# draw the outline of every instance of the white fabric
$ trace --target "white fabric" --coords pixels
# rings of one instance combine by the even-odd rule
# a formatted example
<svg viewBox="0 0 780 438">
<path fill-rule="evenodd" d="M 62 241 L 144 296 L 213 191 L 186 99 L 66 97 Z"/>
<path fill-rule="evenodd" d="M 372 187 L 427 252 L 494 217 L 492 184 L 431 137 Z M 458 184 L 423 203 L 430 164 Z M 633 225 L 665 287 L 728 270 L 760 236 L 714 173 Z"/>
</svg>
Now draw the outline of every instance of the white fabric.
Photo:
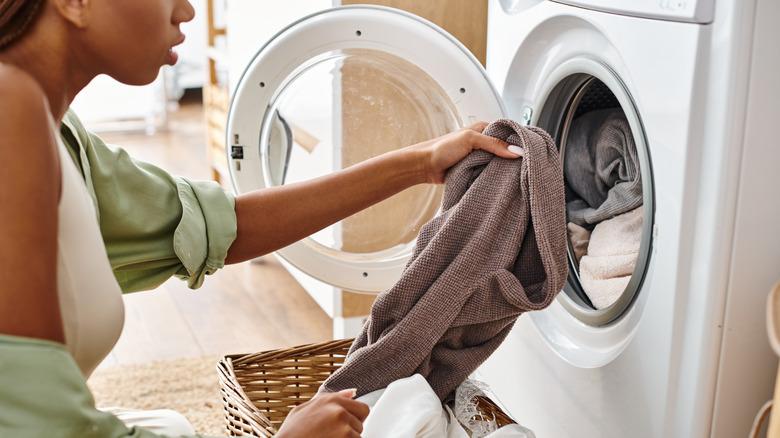
<svg viewBox="0 0 780 438">
<path fill-rule="evenodd" d="M 450 409 L 442 404 L 426 380 L 418 373 L 407 378 L 396 380 L 385 388 L 367 394 L 357 399 L 369 405 L 371 410 L 364 423 L 362 438 L 468 438 L 468 435 L 462 426 L 458 423 Z M 533 433 L 518 425 L 507 425 L 490 434 L 485 438 L 533 438 Z"/>
<path fill-rule="evenodd" d="M 494 432 L 486 436 L 486 438 L 535 438 L 535 434 L 528 429 L 517 424 L 511 424 L 500 428 Z"/>
<path fill-rule="evenodd" d="M 195 429 L 183 415 L 175 411 L 166 409 L 152 410 L 136 410 L 120 408 L 101 408 L 101 410 L 111 413 L 119 418 L 128 428 L 137 427 L 142 428 L 163 436 L 177 437 L 180 436 L 191 436 L 196 433 Z"/>
<path fill-rule="evenodd" d="M 624 291 L 632 275 L 638 255 L 642 233 L 643 213 L 643 206 L 604 221 L 596 225 L 591 234 L 586 254 L 582 258 L 579 265 L 581 282 L 584 290 L 597 310 L 607 307 L 615 302 Z"/>
<path fill-rule="evenodd" d="M 87 190 L 83 178 L 57 134 L 61 176 L 61 192 L 58 210 L 59 215 L 58 238 L 57 285 L 66 345 L 85 377 L 89 376 L 96 367 L 109 353 L 119 338 L 124 323 L 124 307 L 121 291 L 111 269 L 97 220 L 94 204 Z"/>
<path fill-rule="evenodd" d="M 419 374 L 415 374 L 407 378 L 396 380 L 385 388 L 362 396 L 358 400 L 368 404 L 371 408 L 369 415 L 364 423 L 362 437 L 367 438 L 423 437 L 438 438 L 466 438 L 465 431 L 457 423 L 451 424 L 449 414 L 443 409 L 440 401 L 425 379 Z"/>
</svg>

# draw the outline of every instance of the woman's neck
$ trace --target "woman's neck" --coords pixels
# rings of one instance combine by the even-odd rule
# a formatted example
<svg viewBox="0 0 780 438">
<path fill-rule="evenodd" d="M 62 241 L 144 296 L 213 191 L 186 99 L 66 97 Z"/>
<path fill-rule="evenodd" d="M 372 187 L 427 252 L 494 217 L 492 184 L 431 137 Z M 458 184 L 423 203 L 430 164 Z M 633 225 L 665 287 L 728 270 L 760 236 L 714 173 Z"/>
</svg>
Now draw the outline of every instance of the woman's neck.
<svg viewBox="0 0 780 438">
<path fill-rule="evenodd" d="M 96 75 L 83 71 L 78 64 L 69 54 L 66 38 L 54 38 L 51 33 L 47 35 L 42 31 L 43 27 L 37 26 L 38 30 L 14 45 L 0 52 L 0 63 L 12 65 L 26 72 L 36 80 L 43 90 L 47 98 L 52 116 L 58 124 L 75 97 Z"/>
</svg>

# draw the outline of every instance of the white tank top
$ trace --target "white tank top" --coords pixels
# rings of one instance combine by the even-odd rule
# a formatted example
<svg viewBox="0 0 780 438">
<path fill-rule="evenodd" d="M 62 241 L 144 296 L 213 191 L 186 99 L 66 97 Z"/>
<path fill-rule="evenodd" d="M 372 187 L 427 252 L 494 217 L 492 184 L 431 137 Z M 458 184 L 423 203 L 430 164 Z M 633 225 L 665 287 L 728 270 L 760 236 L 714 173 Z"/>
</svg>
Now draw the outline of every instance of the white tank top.
<svg viewBox="0 0 780 438">
<path fill-rule="evenodd" d="M 110 352 L 119 338 L 124 322 L 124 309 L 121 290 L 112 272 L 100 231 L 94 204 L 80 173 L 59 136 L 59 130 L 54 129 L 59 151 L 61 174 L 61 195 L 58 208 L 59 216 L 58 241 L 57 284 L 66 345 L 85 377 L 89 376 L 96 367 Z"/>
</svg>

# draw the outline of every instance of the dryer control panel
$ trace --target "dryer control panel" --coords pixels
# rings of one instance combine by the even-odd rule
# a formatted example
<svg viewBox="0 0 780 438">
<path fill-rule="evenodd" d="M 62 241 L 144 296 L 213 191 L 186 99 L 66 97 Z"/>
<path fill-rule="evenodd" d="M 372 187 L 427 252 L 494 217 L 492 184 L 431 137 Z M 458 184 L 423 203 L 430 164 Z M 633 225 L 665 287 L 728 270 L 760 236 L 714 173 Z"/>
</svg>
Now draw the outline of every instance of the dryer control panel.
<svg viewBox="0 0 780 438">
<path fill-rule="evenodd" d="M 624 15 L 656 19 L 697 23 L 703 24 L 713 22 L 715 0 L 552 0 L 559 3 L 568 4 L 585 8 Z"/>
</svg>

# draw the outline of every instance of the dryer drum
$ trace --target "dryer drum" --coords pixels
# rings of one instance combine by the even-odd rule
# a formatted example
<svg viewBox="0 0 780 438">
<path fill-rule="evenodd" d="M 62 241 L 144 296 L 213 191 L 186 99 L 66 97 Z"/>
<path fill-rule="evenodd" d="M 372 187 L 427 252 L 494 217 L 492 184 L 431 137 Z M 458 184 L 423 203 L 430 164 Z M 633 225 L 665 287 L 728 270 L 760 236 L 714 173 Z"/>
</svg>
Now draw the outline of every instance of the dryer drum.
<svg viewBox="0 0 780 438">
<path fill-rule="evenodd" d="M 596 156 L 595 141 L 583 141 L 583 126 L 587 126 L 585 120 L 598 119 L 603 116 L 627 121 L 635 149 L 630 147 L 633 166 L 622 163 L 622 173 L 638 172 L 633 178 L 634 205 L 629 212 L 622 212 L 625 216 L 632 215 L 634 229 L 636 258 L 620 256 L 615 258 L 626 264 L 613 270 L 616 278 L 594 281 L 588 267 L 588 273 L 581 271 L 580 258 L 585 248 L 592 247 L 586 240 L 576 245 L 573 238 L 569 239 L 569 278 L 559 300 L 573 316 L 585 323 L 594 326 L 604 326 L 618 320 L 629 308 L 641 291 L 641 285 L 648 266 L 652 236 L 654 203 L 652 176 L 648 146 L 641 124 L 641 120 L 628 91 L 616 77 L 601 79 L 585 73 L 577 73 L 566 77 L 553 88 L 540 111 L 537 124 L 552 135 L 560 151 L 567 177 L 567 201 L 570 220 L 576 203 L 588 204 L 579 198 L 578 192 L 584 184 L 601 184 L 604 179 L 572 181 L 573 175 L 587 174 L 595 169 L 586 169 L 582 172 L 571 172 L 572 166 L 579 166 L 582 161 L 582 153 L 591 158 Z M 608 220 L 619 215 L 606 215 L 598 235 L 602 250 Z M 581 224 L 585 228 L 569 224 L 587 235 L 597 227 L 598 223 Z M 597 132 L 587 133 L 587 139 L 596 138 Z M 588 129 L 599 130 L 601 125 L 594 123 Z M 611 258 L 601 257 L 598 263 L 610 262 Z M 612 288 L 611 293 L 600 291 L 599 287 Z M 587 262 L 589 268 L 596 258 L 592 256 Z M 582 148 L 591 148 L 586 153 Z M 623 243 L 615 241 L 615 246 Z"/>
</svg>

